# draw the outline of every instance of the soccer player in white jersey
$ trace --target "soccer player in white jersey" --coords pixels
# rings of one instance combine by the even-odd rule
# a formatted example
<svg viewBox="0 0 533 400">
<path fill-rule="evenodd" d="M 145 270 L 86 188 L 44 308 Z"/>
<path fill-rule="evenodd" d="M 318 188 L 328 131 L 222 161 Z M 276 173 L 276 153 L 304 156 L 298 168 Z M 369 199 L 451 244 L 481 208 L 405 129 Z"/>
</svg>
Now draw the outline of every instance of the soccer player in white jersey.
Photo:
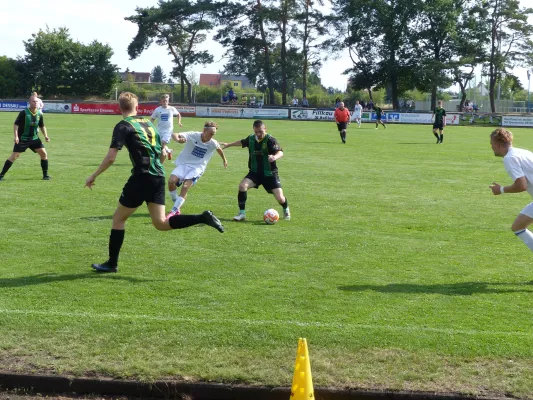
<svg viewBox="0 0 533 400">
<path fill-rule="evenodd" d="M 176 159 L 175 163 L 176 167 L 172 172 L 168 181 L 168 186 L 171 198 L 174 204 L 167 218 L 180 214 L 180 209 L 186 199 L 188 191 L 198 180 L 204 173 L 208 163 L 215 151 L 219 154 L 223 161 L 224 168 L 227 168 L 227 160 L 224 153 L 219 144 L 213 137 L 216 133 L 218 126 L 215 122 L 209 121 L 204 124 L 203 132 L 195 132 L 173 133 L 172 138 L 180 143 L 185 143 L 185 146 Z M 181 186 L 180 196 L 177 195 L 177 187 Z"/>
<path fill-rule="evenodd" d="M 165 94 L 161 96 L 160 101 L 161 106 L 155 109 L 151 116 L 151 122 L 158 121 L 156 126 L 161 138 L 162 146 L 166 149 L 169 161 L 172 157 L 172 150 L 167 147 L 173 133 L 173 117 L 178 116 L 178 123 L 180 127 L 182 126 L 181 115 L 174 106 L 169 106 L 169 94 Z"/>
<path fill-rule="evenodd" d="M 516 148 L 512 146 L 513 136 L 511 132 L 503 128 L 498 128 L 491 133 L 491 146 L 495 156 L 502 157 L 506 171 L 513 181 L 511 185 L 503 186 L 495 182 L 490 185 L 493 195 L 500 195 L 506 193 L 518 193 L 526 191 L 533 197 L 533 153 L 524 149 Z M 511 226 L 512 231 L 522 240 L 531 251 L 533 251 L 533 234 L 528 228 L 533 222 L 533 202 L 522 209 Z"/>
<path fill-rule="evenodd" d="M 362 107 L 359 102 L 360 101 L 356 101 L 354 108 L 353 116 L 353 120 L 357 121 L 358 125 L 358 128 L 360 128 L 361 123 L 362 111 Z"/>
</svg>

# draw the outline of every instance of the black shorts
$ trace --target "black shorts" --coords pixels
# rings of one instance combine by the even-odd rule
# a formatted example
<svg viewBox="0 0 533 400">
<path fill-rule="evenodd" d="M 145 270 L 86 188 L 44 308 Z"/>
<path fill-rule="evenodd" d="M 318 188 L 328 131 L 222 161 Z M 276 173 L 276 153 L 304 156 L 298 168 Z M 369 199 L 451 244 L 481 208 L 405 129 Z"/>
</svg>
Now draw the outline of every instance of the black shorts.
<svg viewBox="0 0 533 400">
<path fill-rule="evenodd" d="M 376 115 L 376 117 L 377 121 L 381 121 L 382 117 L 382 115 Z"/>
<path fill-rule="evenodd" d="M 347 122 L 340 122 L 342 123 L 337 123 L 337 125 L 339 132 L 343 130 L 346 130 L 347 128 Z"/>
<path fill-rule="evenodd" d="M 144 202 L 165 205 L 165 176 L 156 176 L 148 174 L 141 174 L 139 175 L 132 175 L 125 185 L 119 200 L 120 204 L 129 208 L 137 208 Z"/>
<path fill-rule="evenodd" d="M 442 130 L 444 129 L 444 124 L 442 123 L 434 123 L 433 125 L 433 129 L 437 129 Z"/>
<path fill-rule="evenodd" d="M 44 148 L 44 146 L 41 140 L 39 139 L 35 139 L 37 140 L 25 141 L 20 141 L 19 139 L 19 143 L 14 145 L 13 152 L 21 153 L 25 152 L 29 147 L 34 153 L 37 149 Z"/>
<path fill-rule="evenodd" d="M 277 173 L 275 173 L 271 176 L 261 176 L 251 171 L 244 177 L 250 180 L 256 185 L 255 188 L 259 188 L 261 184 L 268 193 L 272 193 L 272 189 L 282 188 L 281 182 Z"/>
</svg>

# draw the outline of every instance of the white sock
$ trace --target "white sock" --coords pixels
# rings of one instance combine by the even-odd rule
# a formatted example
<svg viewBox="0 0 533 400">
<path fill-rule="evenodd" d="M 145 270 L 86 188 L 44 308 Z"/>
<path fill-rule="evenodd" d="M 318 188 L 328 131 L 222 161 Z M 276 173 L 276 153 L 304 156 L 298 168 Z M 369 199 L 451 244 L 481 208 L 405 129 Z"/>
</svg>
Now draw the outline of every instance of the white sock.
<svg viewBox="0 0 533 400">
<path fill-rule="evenodd" d="M 175 201 L 174 205 L 172 209 L 173 212 L 178 211 L 181 207 L 185 201 L 185 199 L 180 196 L 175 200 Z"/>
<path fill-rule="evenodd" d="M 177 198 L 178 198 L 177 193 L 177 189 L 173 191 L 169 191 L 170 196 L 172 201 L 175 202 L 176 202 Z"/>
<path fill-rule="evenodd" d="M 516 236 L 520 238 L 532 252 L 533 250 L 533 233 L 527 229 L 526 229 L 514 232 Z"/>
</svg>

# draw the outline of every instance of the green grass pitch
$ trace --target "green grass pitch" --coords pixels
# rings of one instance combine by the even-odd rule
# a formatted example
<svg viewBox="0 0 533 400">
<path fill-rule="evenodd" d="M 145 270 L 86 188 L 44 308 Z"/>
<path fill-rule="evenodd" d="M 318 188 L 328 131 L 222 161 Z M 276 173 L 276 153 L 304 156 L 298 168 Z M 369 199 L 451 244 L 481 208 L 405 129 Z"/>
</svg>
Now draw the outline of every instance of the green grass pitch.
<svg viewBox="0 0 533 400">
<path fill-rule="evenodd" d="M 239 148 L 227 148 L 228 170 L 215 153 L 202 179 L 192 188 L 182 211 L 191 214 L 211 208 L 227 227 L 223 235 L 205 225 L 172 232 L 156 232 L 143 205 L 128 222 L 117 275 L 99 275 L 91 271 L 90 263 L 105 261 L 112 214 L 131 167 L 126 150 L 120 152 L 115 165 L 98 178 L 92 192 L 84 187 L 85 178 L 97 168 L 107 151 L 118 116 L 44 115 L 51 139 L 48 145 L 51 181 L 42 181 L 38 156 L 29 151 L 21 155 L 0 185 L 1 223 L 0 258 L 0 360 L 3 370 L 108 376 L 120 378 L 196 380 L 290 386 L 298 338 L 307 337 L 315 386 L 441 391 L 533 397 L 533 255 L 509 230 L 514 217 L 531 200 L 528 194 L 493 196 L 487 186 L 493 181 L 509 184 L 501 159 L 494 157 L 489 144 L 490 127 L 447 127 L 443 144 L 437 146 L 429 126 L 393 125 L 375 131 L 373 123 L 349 127 L 347 144 L 342 145 L 334 123 L 316 122 L 267 121 L 268 131 L 278 139 L 286 154 L 279 162 L 280 175 L 293 218 L 269 227 L 262 222 L 262 213 L 269 208 L 282 209 L 263 189 L 249 191 L 245 224 L 230 221 L 237 211 L 238 184 L 247 172 L 247 150 Z M 219 119 L 218 141 L 236 141 L 251 133 L 252 120 Z M 12 150 L 13 113 L 1 113 L 0 167 Z M 532 130 L 514 129 L 516 147 L 533 148 Z M 201 129 L 204 119 L 185 118 L 182 131 Z M 168 174 L 174 165 L 164 164 Z"/>
</svg>

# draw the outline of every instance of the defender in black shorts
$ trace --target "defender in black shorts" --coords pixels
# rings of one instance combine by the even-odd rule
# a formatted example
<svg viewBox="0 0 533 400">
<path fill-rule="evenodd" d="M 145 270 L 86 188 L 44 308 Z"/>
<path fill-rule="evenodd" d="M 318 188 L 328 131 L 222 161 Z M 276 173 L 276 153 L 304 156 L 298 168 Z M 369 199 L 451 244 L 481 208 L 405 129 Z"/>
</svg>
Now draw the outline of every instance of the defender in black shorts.
<svg viewBox="0 0 533 400">
<path fill-rule="evenodd" d="M 92 264 L 92 268 L 98 272 L 117 272 L 118 258 L 124 238 L 126 220 L 133 214 L 142 203 L 146 202 L 154 227 L 159 230 L 165 231 L 173 229 L 179 229 L 203 223 L 213 227 L 219 231 L 224 232 L 223 226 L 211 211 L 205 211 L 201 214 L 195 215 L 175 215 L 166 220 L 165 215 L 165 177 L 162 163 L 167 156 L 161 145 L 160 137 L 154 125 L 148 120 L 143 117 L 137 116 L 138 99 L 136 95 L 125 91 L 119 98 L 119 105 L 124 119 L 115 126 L 109 151 L 100 165 L 94 173 L 86 179 L 85 185 L 91 189 L 97 177 L 113 164 L 119 151 L 125 146 L 128 150 L 133 167 L 131 176 L 124 187 L 119 200 L 119 204 L 114 214 L 109 242 L 109 259 L 101 264 Z"/>
<path fill-rule="evenodd" d="M 284 195 L 277 169 L 276 161 L 283 156 L 283 151 L 274 137 L 266 133 L 266 127 L 261 120 L 256 120 L 253 124 L 254 133 L 246 138 L 230 143 L 221 143 L 224 149 L 230 147 L 239 145 L 243 148 L 248 147 L 249 155 L 248 164 L 249 172 L 241 182 L 239 186 L 238 198 L 239 214 L 233 218 L 236 221 L 243 221 L 246 219 L 245 208 L 247 197 L 247 192 L 249 188 L 257 188 L 262 185 L 268 193 L 272 193 L 278 202 L 282 206 L 284 213 L 284 219 L 290 220 L 290 212 L 287 199 Z"/>
<path fill-rule="evenodd" d="M 443 107 L 443 101 L 439 100 L 433 114 L 434 121 L 433 126 L 433 133 L 437 140 L 436 144 L 443 143 L 443 132 L 446 122 L 446 112 Z M 440 136 L 437 134 L 437 130 L 439 130 Z"/>
<path fill-rule="evenodd" d="M 45 125 L 42 111 L 37 107 L 39 100 L 36 95 L 29 98 L 30 106 L 18 114 L 14 124 L 14 146 L 12 154 L 6 161 L 0 174 L 0 181 L 3 180 L 5 175 L 18 157 L 29 148 L 34 152 L 38 153 L 41 159 L 41 166 L 43 174 L 43 180 L 49 180 L 48 169 L 48 160 L 46 150 L 38 135 L 39 128 L 44 135 L 46 143 L 50 141 Z"/>
</svg>

